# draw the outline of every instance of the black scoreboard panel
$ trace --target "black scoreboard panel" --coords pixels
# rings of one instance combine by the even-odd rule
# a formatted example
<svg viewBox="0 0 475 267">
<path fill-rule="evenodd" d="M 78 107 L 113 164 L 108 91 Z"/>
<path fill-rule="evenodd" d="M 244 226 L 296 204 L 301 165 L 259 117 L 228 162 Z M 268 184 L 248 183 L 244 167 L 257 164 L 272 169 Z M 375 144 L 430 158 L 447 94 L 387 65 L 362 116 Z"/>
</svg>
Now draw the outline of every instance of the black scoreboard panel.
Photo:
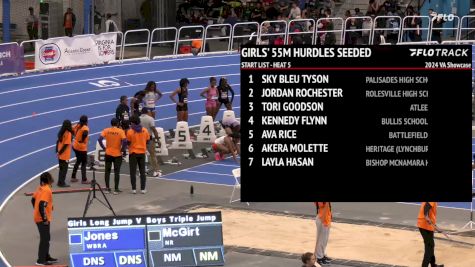
<svg viewBox="0 0 475 267">
<path fill-rule="evenodd" d="M 68 218 L 68 225 L 70 252 L 71 267 L 88 266 L 115 267 L 136 267 L 193 266 L 224 266 L 224 251 L 222 233 L 222 221 L 220 212 L 205 212 L 203 213 L 169 214 L 154 215 L 107 217 L 83 218 Z"/>
<path fill-rule="evenodd" d="M 425 46 L 246 46 L 241 49 L 242 134 L 241 191 L 243 201 L 456 201 L 471 201 L 471 62 L 472 46 Z"/>
</svg>

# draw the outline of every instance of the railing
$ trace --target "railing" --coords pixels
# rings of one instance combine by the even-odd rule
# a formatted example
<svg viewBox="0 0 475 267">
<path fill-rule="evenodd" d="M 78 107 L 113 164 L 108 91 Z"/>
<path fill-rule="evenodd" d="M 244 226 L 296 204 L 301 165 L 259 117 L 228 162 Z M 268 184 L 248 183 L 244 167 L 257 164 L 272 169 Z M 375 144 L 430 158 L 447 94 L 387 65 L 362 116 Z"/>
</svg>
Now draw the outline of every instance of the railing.
<svg viewBox="0 0 475 267">
<path fill-rule="evenodd" d="M 250 41 L 254 41 L 254 44 L 257 44 L 257 42 L 260 30 L 259 24 L 256 22 L 239 22 L 241 23 L 236 23 L 233 27 L 231 40 L 230 51 L 236 51 L 239 49 L 234 49 L 235 39 L 239 40 L 244 38 Z M 247 30 L 248 31 L 252 34 L 237 35 L 237 29 L 242 28 L 240 27 L 244 28 L 242 30 L 243 32 Z M 251 32 L 254 27 L 256 30 L 255 32 Z"/>
<path fill-rule="evenodd" d="M 293 19 L 295 20 L 290 20 L 287 24 L 287 30 L 288 36 L 285 40 L 285 44 L 289 44 L 289 40 L 290 42 L 292 40 L 292 36 L 297 36 L 301 35 L 303 36 L 311 34 L 311 43 L 314 44 L 315 34 L 315 30 L 310 30 L 310 28 L 315 26 L 315 21 L 312 19 Z M 297 31 L 291 31 L 294 30 L 290 27 L 295 27 L 295 24 L 302 24 L 301 23 L 306 24 L 301 28 L 303 28 L 303 31 L 295 32 Z M 305 25 L 310 22 L 310 26 Z"/>
<path fill-rule="evenodd" d="M 402 42 L 403 37 L 406 32 L 407 32 L 409 36 L 411 32 L 408 31 L 421 31 L 420 35 L 422 40 L 422 31 L 427 31 L 426 36 L 426 40 L 424 41 L 429 41 L 429 35 L 431 22 L 430 21 L 430 17 L 428 16 L 406 16 L 404 18 L 401 26 L 402 28 L 399 36 L 398 43 Z M 421 25 L 423 24 L 422 21 L 423 19 L 427 19 L 427 27 L 406 27 L 406 21 L 409 21 L 409 19 L 421 19 Z M 408 38 L 411 38 L 411 42 L 414 42 L 411 37 Z"/>
<path fill-rule="evenodd" d="M 399 37 L 401 30 L 401 21 L 402 23 L 401 17 L 397 16 L 379 16 L 374 19 L 374 20 L 372 24 L 372 28 L 370 36 L 369 44 L 373 44 L 375 37 L 375 33 L 380 31 L 384 32 L 389 31 L 397 31 L 396 44 L 399 39 Z M 387 24 L 385 20 L 386 26 L 386 27 L 383 28 L 377 27 L 379 19 L 380 21 L 381 19 L 390 20 L 397 20 L 398 24 L 398 27 L 388 27 L 387 28 Z"/>
<path fill-rule="evenodd" d="M 283 44 L 289 44 L 292 37 L 309 35 L 312 44 L 316 44 L 318 39 L 332 38 L 334 43 L 344 44 L 347 34 L 354 33 L 365 33 L 369 31 L 369 37 L 368 44 L 373 44 L 377 33 L 392 31 L 398 34 L 396 45 L 408 45 L 423 44 L 430 45 L 439 43 L 431 40 L 433 30 L 446 30 L 455 31 L 454 40 L 444 40 L 441 44 L 475 44 L 475 34 L 469 39 L 462 31 L 475 31 L 475 26 L 467 26 L 471 20 L 475 20 L 475 14 L 461 17 L 454 16 L 455 22 L 454 27 L 434 28 L 429 16 L 408 16 L 403 19 L 396 16 L 379 16 L 373 19 L 369 17 L 351 17 L 344 20 L 340 18 L 322 18 L 316 21 L 309 19 L 299 19 L 288 21 L 281 20 L 271 21 L 265 21 L 260 24 L 256 22 L 241 22 L 234 25 L 226 24 L 217 24 L 204 27 L 200 25 L 196 26 L 185 26 L 178 29 L 174 27 L 156 28 L 151 33 L 148 29 L 130 30 L 126 32 L 103 33 L 100 35 L 111 34 L 117 34 L 116 51 L 116 62 L 143 59 L 147 60 L 165 57 L 176 57 L 180 55 L 179 50 L 181 44 L 198 39 L 203 43 L 199 52 L 203 55 L 208 54 L 209 46 L 208 41 L 219 40 L 227 40 L 222 46 L 209 53 L 223 53 L 236 52 L 239 48 L 236 43 L 262 43 L 263 38 L 272 39 L 277 36 L 283 38 Z M 160 56 L 154 56 L 152 49 L 154 45 L 164 45 L 171 44 L 171 50 Z M 370 20 L 371 28 L 360 27 L 356 28 L 347 26 L 350 20 Z M 126 48 L 144 46 L 145 50 L 140 49 L 136 50 L 144 55 L 125 59 Z M 416 40 L 408 41 L 403 37 L 409 33 L 413 34 L 416 30 L 420 31 L 420 36 L 425 36 L 424 40 Z M 399 27 L 388 26 L 379 28 L 378 22 L 389 19 L 397 20 Z M 411 23 L 413 18 L 421 20 L 427 20 L 426 26 L 414 27 Z M 18 44 L 25 49 L 30 43 L 35 47 L 36 42 L 44 40 L 27 40 Z M 297 23 L 305 23 L 303 31 L 295 32 L 291 26 Z M 218 36 L 209 36 L 212 30 L 225 28 L 225 33 Z M 73 39 L 77 37 L 91 36 L 93 34 L 71 37 L 57 37 L 48 40 L 66 38 Z M 136 34 L 141 40 L 130 41 L 131 34 Z M 319 25 L 327 25 L 332 24 L 331 30 L 327 27 L 319 28 Z M 32 58 L 36 54 L 25 54 L 24 58 Z M 281 26 L 279 31 L 274 30 L 277 25 Z M 322 41 L 318 44 L 328 44 Z M 390 45 L 385 42 L 381 45 Z M 367 36 L 363 34 L 359 37 Z M 267 28 L 263 31 L 263 27 Z"/>
<path fill-rule="evenodd" d="M 456 27 L 434 27 L 434 21 L 432 18 L 430 21 L 430 27 L 431 29 L 429 33 L 429 40 L 432 40 L 433 35 L 434 31 L 441 31 L 441 37 L 443 31 L 450 30 L 455 31 L 455 35 L 456 40 L 459 40 L 460 19 L 459 17 L 454 15 L 453 18 L 454 19 L 453 22 Z"/>
<path fill-rule="evenodd" d="M 122 61 L 136 60 L 140 60 L 142 59 L 147 60 L 150 58 L 148 52 L 149 54 L 150 40 L 150 31 L 147 29 L 140 29 L 136 30 L 130 30 L 125 32 L 123 42 L 121 58 Z M 134 57 L 127 59 L 124 60 L 125 50 L 126 47 L 142 46 L 144 45 L 146 46 L 145 55 L 144 57 Z M 146 33 L 147 37 L 147 41 L 146 42 L 128 43 L 127 42 L 127 35 L 129 35 L 132 33 Z"/>
<path fill-rule="evenodd" d="M 471 26 L 470 28 L 470 19 L 472 19 L 472 25 L 475 19 L 475 15 L 466 15 L 468 16 L 463 16 L 460 21 L 459 28 L 458 40 L 462 40 L 462 31 L 468 31 L 467 35 L 466 33 L 467 39 L 472 35 L 473 35 L 475 39 L 475 26 Z M 465 19 L 467 22 L 467 27 L 463 27 Z"/>
<path fill-rule="evenodd" d="M 340 44 L 343 44 L 344 36 L 344 20 L 341 18 L 320 18 L 322 19 L 318 19 L 316 25 L 315 29 L 316 33 L 315 35 L 315 39 L 313 42 L 314 45 L 318 39 L 318 37 L 324 37 L 326 40 L 328 34 L 335 34 L 335 41 L 336 39 L 336 33 L 340 33 Z M 317 27 L 322 24 L 329 24 L 333 25 L 334 30 L 323 29 L 325 30 L 321 30 Z M 335 29 L 337 24 L 341 25 L 340 29 Z"/>
<path fill-rule="evenodd" d="M 151 36 L 149 50 L 148 54 L 151 59 L 155 59 L 161 57 L 159 56 L 152 56 L 152 48 L 154 44 L 168 44 L 173 43 L 172 53 L 174 56 L 176 49 L 177 43 L 176 41 L 178 37 L 178 29 L 175 27 L 167 27 L 165 28 L 157 28 L 152 31 Z M 175 36 L 173 40 L 154 41 L 153 42 L 156 31 L 158 33 L 166 32 L 167 31 L 174 31 L 174 36 Z"/>
<path fill-rule="evenodd" d="M 181 27 L 178 32 L 178 36 L 176 40 L 176 47 L 174 55 L 176 55 L 178 54 L 178 50 L 181 42 L 191 42 L 194 40 L 202 40 L 200 41 L 204 42 L 204 32 L 205 28 L 202 26 L 183 26 L 185 27 Z M 181 34 L 183 30 L 187 30 L 188 29 L 195 29 L 195 33 L 199 30 L 201 30 L 201 37 L 198 37 L 192 38 L 188 35 L 189 36 L 188 39 L 181 39 Z M 203 46 L 202 44 L 200 52 L 204 51 L 203 50 Z"/>
<path fill-rule="evenodd" d="M 352 37 L 351 35 L 347 35 L 347 33 L 353 34 L 354 33 L 359 34 L 360 31 L 362 33 L 368 31 L 370 32 L 368 33 L 371 38 L 372 34 L 372 29 L 365 29 L 363 28 L 359 29 L 356 24 L 353 25 L 354 22 L 355 24 L 357 20 L 361 20 L 361 24 L 363 21 L 367 19 L 371 20 L 372 24 L 374 24 L 371 17 L 367 16 L 362 16 L 358 17 L 349 17 L 345 19 L 344 24 L 343 40 L 342 42 L 343 44 L 347 44 L 347 36 L 350 36 L 351 39 Z M 371 40 L 369 40 L 368 44 L 370 44 Z M 349 27 L 348 29 L 348 25 L 350 25 Z M 348 40 L 351 41 L 353 40 Z"/>
<path fill-rule="evenodd" d="M 272 21 L 263 21 L 260 25 L 259 35 L 258 40 L 258 44 L 262 44 L 264 43 L 262 39 L 262 37 L 270 38 L 267 40 L 269 40 L 268 45 L 273 39 L 271 38 L 279 36 L 283 38 L 284 43 L 286 42 L 285 41 L 288 37 L 288 32 L 287 21 L 283 20 L 274 20 Z M 277 28 L 282 29 L 278 31 L 277 32 Z M 263 28 L 265 29 L 263 32 Z"/>
<path fill-rule="evenodd" d="M 227 40 L 228 44 L 227 45 L 227 49 L 224 51 L 218 51 L 221 52 L 225 52 L 230 51 L 231 42 L 232 36 L 231 31 L 232 27 L 231 24 L 211 24 L 213 25 L 208 25 L 205 30 L 204 37 L 203 45 L 203 49 L 202 50 L 206 52 L 208 43 L 207 41 L 214 40 Z M 218 28 L 219 31 L 223 30 L 224 28 L 225 32 L 225 36 L 215 37 L 209 37 L 208 34 L 210 33 L 210 29 L 214 29 L 212 28 Z"/>
</svg>

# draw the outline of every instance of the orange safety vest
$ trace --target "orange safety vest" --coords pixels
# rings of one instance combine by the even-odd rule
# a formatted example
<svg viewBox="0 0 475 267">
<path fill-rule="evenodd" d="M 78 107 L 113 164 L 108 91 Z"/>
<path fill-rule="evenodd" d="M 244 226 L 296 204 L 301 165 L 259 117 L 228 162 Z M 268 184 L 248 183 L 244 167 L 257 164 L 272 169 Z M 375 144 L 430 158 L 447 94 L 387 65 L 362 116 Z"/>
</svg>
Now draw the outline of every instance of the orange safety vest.
<svg viewBox="0 0 475 267">
<path fill-rule="evenodd" d="M 434 232 L 435 231 L 435 227 L 433 226 L 436 224 L 437 208 L 437 202 L 422 202 L 421 205 L 418 217 L 417 224 L 418 227 L 426 230 Z M 431 208 L 429 212 L 429 216 L 428 216 L 432 223 L 433 224 L 429 224 L 425 218 L 424 208 L 426 203 L 428 203 L 431 207 Z"/>
<path fill-rule="evenodd" d="M 331 224 L 332 217 L 331 206 L 330 202 L 315 202 L 315 205 L 317 210 L 317 214 L 318 218 L 322 221 L 323 225 L 329 227 Z"/>
</svg>

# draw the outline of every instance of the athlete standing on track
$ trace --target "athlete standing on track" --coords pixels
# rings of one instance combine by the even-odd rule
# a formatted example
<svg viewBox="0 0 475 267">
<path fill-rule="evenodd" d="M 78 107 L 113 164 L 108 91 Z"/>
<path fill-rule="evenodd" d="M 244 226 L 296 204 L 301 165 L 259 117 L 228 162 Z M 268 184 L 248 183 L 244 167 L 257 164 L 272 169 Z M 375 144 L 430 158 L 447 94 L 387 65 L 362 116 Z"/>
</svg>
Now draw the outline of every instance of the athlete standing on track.
<svg viewBox="0 0 475 267">
<path fill-rule="evenodd" d="M 120 169 L 122 161 L 122 156 L 125 156 L 127 144 L 125 132 L 122 129 L 118 128 L 119 124 L 119 120 L 116 118 L 111 119 L 111 127 L 103 130 L 98 140 L 99 144 L 105 152 L 105 180 L 107 192 L 111 193 L 110 184 L 110 176 L 112 164 L 114 164 L 114 182 L 115 188 L 114 193 L 115 195 L 121 192 L 119 188 L 120 174 Z M 104 146 L 103 142 L 104 138 L 106 141 L 106 146 Z"/>
<path fill-rule="evenodd" d="M 183 121 L 187 122 L 188 120 L 188 90 L 189 80 L 185 78 L 182 78 L 179 83 L 180 87 L 175 90 L 170 96 L 170 98 L 173 102 L 177 104 L 176 111 L 177 109 L 177 120 L 178 122 Z M 178 101 L 176 101 L 175 97 L 178 93 Z"/>
<path fill-rule="evenodd" d="M 212 116 L 213 120 L 214 121 L 215 121 L 217 113 L 218 113 L 218 91 L 216 85 L 217 81 L 215 77 L 211 77 L 210 80 L 210 86 L 206 88 L 201 92 L 200 96 L 206 98 L 206 102 L 205 106 L 207 116 Z"/>
<path fill-rule="evenodd" d="M 57 155 L 59 163 L 59 167 L 58 184 L 56 184 L 60 187 L 67 187 L 71 186 L 67 184 L 65 182 L 68 168 L 68 162 L 70 158 L 71 154 L 71 148 L 73 132 L 71 122 L 70 120 L 64 120 L 61 128 L 57 135 L 56 150 Z"/>
<path fill-rule="evenodd" d="M 232 110 L 232 101 L 233 103 L 235 93 L 229 84 L 226 78 L 222 77 L 219 82 L 218 91 L 218 97 L 219 105 L 217 109 L 216 114 L 218 113 L 220 108 L 224 104 L 227 109 L 228 110 Z M 231 100 L 229 100 L 229 93 L 231 93 Z"/>
<path fill-rule="evenodd" d="M 145 96 L 145 92 L 143 91 L 138 91 L 130 101 L 130 107 L 131 111 L 130 115 L 131 117 L 135 115 L 136 116 L 140 116 L 143 105 L 142 101 Z"/>
<path fill-rule="evenodd" d="M 424 251 L 424 255 L 422 263 L 422 267 L 426 267 L 430 265 L 432 267 L 442 267 L 445 265 L 437 265 L 434 251 L 435 249 L 434 234 L 436 222 L 437 210 L 437 202 L 422 202 L 419 213 L 418 218 L 417 225 L 424 241 L 425 250 Z"/>
<path fill-rule="evenodd" d="M 326 265 L 330 263 L 331 259 L 327 257 L 325 253 L 329 237 L 331 221 L 332 219 L 332 215 L 331 206 L 330 202 L 315 202 L 315 204 L 317 211 L 316 226 L 317 224 L 317 240 L 316 244 L 315 253 L 317 259 L 317 263 L 321 265 Z"/>
<path fill-rule="evenodd" d="M 34 210 L 34 221 L 36 224 L 39 232 L 40 238 L 38 253 L 38 258 L 36 264 L 40 266 L 47 265 L 51 265 L 57 261 L 57 259 L 51 257 L 49 253 L 50 243 L 50 224 L 52 219 L 53 205 L 53 197 L 51 187 L 54 182 L 53 178 L 49 172 L 43 172 L 40 177 L 40 185 L 33 195 L 31 202 L 33 206 Z"/>
<path fill-rule="evenodd" d="M 79 123 L 74 126 L 73 130 L 75 138 L 74 140 L 73 147 L 76 157 L 76 162 L 73 169 L 72 173 L 71 182 L 77 182 L 76 175 L 79 165 L 81 165 L 82 184 L 91 184 L 87 179 L 86 175 L 87 155 L 89 137 L 88 118 L 85 114 L 80 117 Z"/>
<path fill-rule="evenodd" d="M 119 125 L 125 132 L 129 127 L 130 109 L 128 105 L 128 101 L 127 96 L 124 95 L 120 97 L 120 103 L 116 109 L 116 117 L 119 121 Z"/>
<path fill-rule="evenodd" d="M 144 88 L 145 95 L 143 99 L 144 104 L 143 105 L 143 106 L 152 111 L 153 118 L 155 118 L 156 112 L 155 113 L 156 106 L 156 102 L 162 97 L 162 93 L 161 91 L 157 89 L 156 83 L 153 81 L 149 81 L 147 84 L 145 90 Z"/>
<path fill-rule="evenodd" d="M 137 116 L 133 116 L 130 121 L 131 123 L 131 129 L 127 133 L 127 139 L 129 143 L 129 155 L 130 173 L 132 189 L 132 193 L 136 195 L 136 176 L 137 164 L 139 168 L 141 187 L 141 193 L 144 194 L 146 193 L 146 184 L 145 161 L 145 155 L 150 136 L 148 132 L 145 128 L 140 125 L 140 118 Z"/>
</svg>

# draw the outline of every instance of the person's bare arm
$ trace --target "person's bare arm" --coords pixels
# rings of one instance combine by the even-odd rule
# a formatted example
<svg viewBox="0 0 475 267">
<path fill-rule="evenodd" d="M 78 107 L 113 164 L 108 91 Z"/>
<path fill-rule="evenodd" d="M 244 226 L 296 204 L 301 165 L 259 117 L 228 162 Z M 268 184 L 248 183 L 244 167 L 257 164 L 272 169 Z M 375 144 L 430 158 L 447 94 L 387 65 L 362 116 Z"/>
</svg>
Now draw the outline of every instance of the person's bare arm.
<svg viewBox="0 0 475 267">
<path fill-rule="evenodd" d="M 201 97 L 206 98 L 208 98 L 204 95 L 209 91 L 209 88 L 205 88 L 200 94 Z"/>
<path fill-rule="evenodd" d="M 178 105 L 181 106 L 182 104 L 183 103 L 178 103 L 178 102 L 175 98 L 176 95 L 180 92 L 181 88 L 177 88 L 171 95 L 170 93 L 170 98 L 172 101 L 173 102 Z"/>
</svg>

